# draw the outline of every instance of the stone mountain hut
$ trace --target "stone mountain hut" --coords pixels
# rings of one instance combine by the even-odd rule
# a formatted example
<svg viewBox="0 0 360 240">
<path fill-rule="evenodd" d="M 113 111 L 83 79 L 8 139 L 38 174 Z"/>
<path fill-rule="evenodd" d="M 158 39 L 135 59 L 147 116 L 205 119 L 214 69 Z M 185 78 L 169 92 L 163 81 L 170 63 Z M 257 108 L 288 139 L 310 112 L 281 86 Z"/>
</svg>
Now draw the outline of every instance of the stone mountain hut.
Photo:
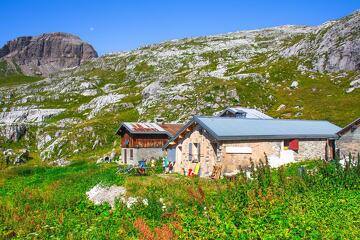
<svg viewBox="0 0 360 240">
<path fill-rule="evenodd" d="M 330 159 L 334 157 L 335 151 L 335 141 L 338 137 L 337 132 L 341 129 L 337 126 L 327 121 L 293 120 L 263 119 L 249 119 L 229 117 L 209 117 L 195 116 L 171 138 L 164 147 L 168 152 L 169 159 L 175 162 L 174 167 L 174 171 L 182 174 L 200 165 L 199 176 L 210 176 L 215 168 L 221 169 L 221 174 L 226 175 L 233 175 L 250 166 L 250 158 L 257 164 L 261 158 L 264 162 L 265 154 L 266 154 L 270 163 L 274 167 L 289 162 L 297 161 L 307 159 Z"/>
</svg>

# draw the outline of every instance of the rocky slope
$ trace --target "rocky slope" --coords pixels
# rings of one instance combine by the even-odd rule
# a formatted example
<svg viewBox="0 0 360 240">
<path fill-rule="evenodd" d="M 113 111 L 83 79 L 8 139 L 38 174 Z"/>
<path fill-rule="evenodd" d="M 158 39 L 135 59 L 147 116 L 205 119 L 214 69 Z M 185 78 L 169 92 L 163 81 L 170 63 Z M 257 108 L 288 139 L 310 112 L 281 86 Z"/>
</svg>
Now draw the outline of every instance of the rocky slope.
<svg viewBox="0 0 360 240">
<path fill-rule="evenodd" d="M 79 37 L 65 33 L 49 33 L 34 37 L 19 37 L 6 43 L 0 50 L 0 59 L 5 60 L 13 69 L 18 70 L 27 75 L 42 75 L 47 76 L 65 68 L 76 67 L 85 61 L 97 57 L 97 53 L 91 45 L 82 41 Z"/>
<path fill-rule="evenodd" d="M 212 114 L 229 106 L 238 105 L 257 108 L 274 117 L 289 118 L 326 119 L 343 126 L 360 115 L 360 71 L 359 67 L 360 13 L 357 12 L 345 18 L 314 27 L 298 26 L 285 26 L 249 31 L 245 31 L 212 36 L 175 40 L 147 46 L 128 52 L 110 54 L 89 61 L 76 68 L 67 70 L 41 80 L 36 79 L 18 84 L 2 84 L 0 90 L 0 102 L 1 112 L 0 119 L 3 148 L 29 148 L 32 155 L 44 160 L 69 159 L 96 159 L 106 154 L 113 156 L 119 150 L 115 131 L 121 121 L 152 120 L 156 117 L 163 117 L 168 121 L 186 121 L 191 114 Z"/>
</svg>

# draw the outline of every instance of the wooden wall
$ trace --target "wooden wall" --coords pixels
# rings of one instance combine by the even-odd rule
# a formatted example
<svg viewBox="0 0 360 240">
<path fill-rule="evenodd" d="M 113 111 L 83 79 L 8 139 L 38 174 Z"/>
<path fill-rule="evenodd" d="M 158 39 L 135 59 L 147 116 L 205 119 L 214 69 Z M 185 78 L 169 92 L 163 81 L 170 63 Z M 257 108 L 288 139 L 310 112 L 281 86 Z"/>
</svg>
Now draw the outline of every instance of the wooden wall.
<svg viewBox="0 0 360 240">
<path fill-rule="evenodd" d="M 122 136 L 121 145 L 121 147 L 124 148 L 162 148 L 165 143 L 167 142 L 168 138 L 169 137 L 165 134 L 131 134 L 127 132 Z"/>
</svg>

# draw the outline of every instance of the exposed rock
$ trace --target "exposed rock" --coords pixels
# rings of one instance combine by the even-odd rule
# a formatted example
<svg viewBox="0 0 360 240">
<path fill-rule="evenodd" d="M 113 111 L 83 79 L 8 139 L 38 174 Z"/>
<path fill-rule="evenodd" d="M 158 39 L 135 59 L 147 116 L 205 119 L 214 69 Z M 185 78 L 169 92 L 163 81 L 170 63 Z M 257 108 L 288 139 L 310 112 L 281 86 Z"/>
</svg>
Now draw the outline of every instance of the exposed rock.
<svg viewBox="0 0 360 240">
<path fill-rule="evenodd" d="M 118 102 L 123 98 L 126 96 L 122 94 L 108 94 L 110 95 L 100 96 L 91 100 L 89 103 L 81 105 L 79 108 L 80 113 L 81 112 L 90 109 L 91 111 L 89 115 L 88 114 L 88 119 L 90 119 L 94 117 L 105 107 L 111 104 L 117 103 Z"/>
<path fill-rule="evenodd" d="M 53 166 L 58 166 L 63 167 L 69 165 L 71 162 L 64 159 L 65 158 L 60 158 L 60 159 L 50 162 L 49 164 Z"/>
<path fill-rule="evenodd" d="M 276 112 L 277 111 L 280 111 L 285 109 L 286 107 L 286 105 L 282 104 L 277 108 Z"/>
<path fill-rule="evenodd" d="M 104 156 L 100 158 L 96 161 L 97 164 L 104 163 L 109 163 L 113 161 L 109 159 L 111 158 L 107 155 Z"/>
<path fill-rule="evenodd" d="M 118 85 L 114 84 L 106 84 L 105 86 L 101 88 L 105 93 L 109 93 Z"/>
<path fill-rule="evenodd" d="M 298 88 L 299 84 L 298 81 L 293 81 L 290 86 L 290 87 L 294 89 L 297 88 Z"/>
<path fill-rule="evenodd" d="M 49 33 L 34 37 L 20 37 L 6 43 L 0 50 L 0 58 L 7 60 L 9 64 L 15 63 L 19 68 L 20 66 L 22 72 L 28 75 L 36 75 L 40 74 L 45 76 L 63 69 L 78 66 L 85 61 L 97 57 L 97 54 L 93 47 L 87 43 L 83 42 L 79 37 L 65 33 Z"/>
<path fill-rule="evenodd" d="M 146 99 L 150 97 L 152 95 L 156 94 L 159 90 L 160 88 L 161 90 L 161 86 L 159 81 L 155 81 L 157 82 L 154 82 L 150 84 L 146 87 L 143 89 L 142 94 L 143 98 Z"/>
<path fill-rule="evenodd" d="M 93 150 L 100 144 L 100 140 L 98 139 L 96 139 L 92 147 L 92 151 Z"/>
<path fill-rule="evenodd" d="M 40 156 L 42 160 L 47 160 L 51 158 L 55 155 L 55 150 L 60 150 L 65 144 L 67 140 L 65 138 L 61 137 L 54 141 L 44 150 L 40 153 Z"/>
<path fill-rule="evenodd" d="M 88 90 L 84 90 L 81 94 L 81 95 L 86 96 L 96 96 L 98 93 L 96 89 L 86 89 Z"/>
<path fill-rule="evenodd" d="M 114 161 L 116 156 L 116 152 L 114 148 L 111 153 L 109 158 L 110 162 Z"/>
<path fill-rule="evenodd" d="M 233 89 L 229 91 L 227 95 L 231 98 L 236 98 L 238 96 L 237 93 L 236 89 Z"/>
<path fill-rule="evenodd" d="M 303 55 L 303 54 L 316 56 L 315 57 L 313 62 L 315 70 L 322 72 L 328 71 L 332 72 L 343 71 L 352 71 L 360 70 L 360 27 L 359 29 L 360 21 L 360 12 L 358 11 L 351 15 L 336 21 L 328 22 L 314 29 L 312 38 L 305 38 L 298 43 L 283 51 L 283 55 L 287 57 L 295 55 Z"/>
<path fill-rule="evenodd" d="M 52 138 L 51 135 L 47 134 L 38 134 L 37 137 L 37 147 L 39 150 L 44 148 L 44 147 L 47 143 L 51 142 Z"/>
<path fill-rule="evenodd" d="M 26 149 L 24 149 L 15 159 L 14 164 L 17 165 L 25 163 L 29 158 L 29 151 Z"/>
<path fill-rule="evenodd" d="M 14 155 L 14 153 L 13 149 L 5 149 L 7 150 L 3 151 L 3 154 L 6 155 L 11 155 L 9 156 Z"/>
<path fill-rule="evenodd" d="M 64 109 L 33 109 L 29 110 L 19 111 L 4 112 L 0 112 L 0 124 L 3 123 L 7 124 L 22 123 L 37 123 L 42 122 L 46 119 L 57 115 L 64 111 Z"/>
<path fill-rule="evenodd" d="M 355 89 L 360 88 L 360 79 L 356 79 L 358 80 L 354 80 L 350 82 L 350 89 L 349 87 L 346 91 L 346 93 L 350 93 L 354 91 Z"/>
<path fill-rule="evenodd" d="M 81 119 L 79 118 L 66 118 L 59 120 L 56 125 L 57 127 L 62 128 L 66 128 L 70 126 L 71 125 L 77 124 L 81 122 Z"/>
<path fill-rule="evenodd" d="M 101 184 L 97 184 L 97 185 L 87 192 L 86 191 L 87 198 L 91 201 L 96 205 L 100 205 L 104 203 L 108 203 L 113 209 L 115 206 L 115 201 L 123 199 L 124 202 L 125 200 L 126 189 L 124 187 L 120 186 L 109 186 L 111 187 L 102 186 Z"/>
<path fill-rule="evenodd" d="M 95 186 L 87 192 L 86 191 L 87 198 L 91 201 L 96 205 L 100 205 L 106 203 L 107 203 L 113 208 L 115 208 L 115 204 L 117 200 L 126 205 L 127 208 L 131 208 L 134 204 L 141 203 L 146 206 L 148 205 L 148 199 L 144 198 L 145 199 L 140 199 L 136 197 L 131 197 L 133 196 L 126 197 L 126 189 L 125 187 L 113 185 L 114 186 L 104 186 L 100 183 Z M 164 205 L 163 201 L 161 203 Z"/>
<path fill-rule="evenodd" d="M 60 138 L 64 132 L 64 130 L 59 130 L 55 132 L 55 138 Z"/>
<path fill-rule="evenodd" d="M 27 128 L 24 124 L 14 124 L 10 125 L 6 124 L 0 124 L 0 136 L 4 137 L 7 140 L 14 141 L 18 141 L 26 134 Z"/>
</svg>

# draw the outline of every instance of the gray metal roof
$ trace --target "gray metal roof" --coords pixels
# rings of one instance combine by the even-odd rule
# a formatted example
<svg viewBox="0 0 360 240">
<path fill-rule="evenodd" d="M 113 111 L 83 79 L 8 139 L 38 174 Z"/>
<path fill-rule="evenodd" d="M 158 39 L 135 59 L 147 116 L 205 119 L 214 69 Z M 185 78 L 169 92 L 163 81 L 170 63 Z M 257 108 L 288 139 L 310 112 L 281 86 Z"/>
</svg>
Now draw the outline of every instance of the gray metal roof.
<svg viewBox="0 0 360 240">
<path fill-rule="evenodd" d="M 271 140 L 298 138 L 301 139 L 337 139 L 338 137 L 337 133 L 341 128 L 327 121 L 311 120 L 294 120 L 272 119 L 247 119 L 227 117 L 214 117 L 194 116 L 182 129 L 178 131 L 176 135 L 165 145 L 165 147 L 176 138 L 187 128 L 194 123 L 198 124 L 217 140 L 257 140 L 273 139 Z"/>
<path fill-rule="evenodd" d="M 341 136 L 345 133 L 350 130 L 358 124 L 360 123 L 360 118 L 355 119 L 353 122 L 352 122 L 346 126 L 338 132 L 338 135 Z"/>
<path fill-rule="evenodd" d="M 207 117 L 195 116 L 194 120 L 211 133 L 216 138 L 220 140 L 247 139 L 272 139 L 295 138 L 337 138 L 337 133 L 341 128 L 327 121 L 307 120 L 292 120 L 270 119 L 244 119 L 220 117 Z"/>
<path fill-rule="evenodd" d="M 246 118 L 264 119 L 271 119 L 273 118 L 269 116 L 256 109 L 251 108 L 237 107 L 228 107 L 217 116 L 221 116 L 227 112 L 231 112 L 231 113 L 235 114 L 239 112 L 245 112 L 246 114 Z"/>
</svg>

